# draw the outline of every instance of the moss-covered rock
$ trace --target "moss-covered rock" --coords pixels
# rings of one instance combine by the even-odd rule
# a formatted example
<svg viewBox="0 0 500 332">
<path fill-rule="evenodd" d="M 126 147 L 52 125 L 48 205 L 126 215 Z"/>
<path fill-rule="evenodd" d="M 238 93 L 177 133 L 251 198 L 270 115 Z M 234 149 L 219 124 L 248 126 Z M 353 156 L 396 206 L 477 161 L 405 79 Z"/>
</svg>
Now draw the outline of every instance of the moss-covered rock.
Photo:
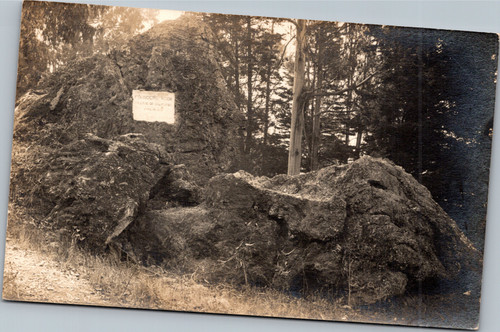
<svg viewBox="0 0 500 332">
<path fill-rule="evenodd" d="M 403 293 L 417 284 L 427 284 L 444 279 L 454 280 L 462 269 L 478 269 L 482 257 L 458 228 L 455 223 L 433 200 L 428 190 L 402 169 L 386 160 L 364 157 L 351 164 L 325 168 L 316 172 L 291 177 L 282 175 L 272 178 L 256 178 L 244 172 L 220 175 L 211 179 L 204 191 L 204 203 L 194 210 L 175 209 L 149 212 L 127 232 L 135 252 L 147 257 L 154 256 L 157 263 L 162 261 L 170 267 L 176 266 L 187 273 L 196 271 L 208 280 L 242 284 L 247 283 L 295 291 L 345 290 L 352 303 L 371 303 Z M 145 238 L 150 238 L 146 249 L 142 243 Z"/>
<path fill-rule="evenodd" d="M 211 177 L 223 171 L 230 171 L 237 159 L 238 125 L 242 115 L 236 108 L 233 96 L 228 92 L 214 51 L 208 39 L 210 35 L 202 22 L 193 17 L 182 17 L 176 20 L 163 22 L 145 33 L 134 38 L 126 45 L 105 55 L 96 55 L 88 58 L 76 60 L 43 79 L 35 90 L 20 98 L 16 110 L 15 141 L 40 144 L 49 147 L 58 147 L 83 138 L 88 132 L 107 140 L 128 133 L 142 133 L 148 142 L 159 144 L 165 147 L 173 163 L 186 165 L 197 183 L 203 184 Z M 134 121 L 132 114 L 132 90 L 165 91 L 174 92 L 176 96 L 176 124 L 157 122 Z"/>
</svg>

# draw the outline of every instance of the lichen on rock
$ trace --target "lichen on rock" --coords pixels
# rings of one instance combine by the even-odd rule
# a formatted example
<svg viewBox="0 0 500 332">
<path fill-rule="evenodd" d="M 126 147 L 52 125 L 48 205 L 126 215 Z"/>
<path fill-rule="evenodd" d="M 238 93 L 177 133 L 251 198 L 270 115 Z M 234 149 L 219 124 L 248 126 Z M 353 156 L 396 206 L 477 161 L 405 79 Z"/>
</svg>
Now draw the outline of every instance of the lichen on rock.
<svg viewBox="0 0 500 332">
<path fill-rule="evenodd" d="M 461 268 L 476 269 L 482 257 L 453 222 L 433 200 L 428 190 L 401 168 L 386 160 L 366 156 L 348 165 L 328 167 L 316 172 L 291 177 L 281 175 L 274 178 L 254 177 L 242 171 L 232 174 L 222 174 L 211 179 L 205 189 L 203 203 L 194 210 L 174 210 L 150 211 L 129 230 L 128 235 L 135 252 L 145 257 L 152 257 L 170 266 L 182 266 L 185 271 L 198 271 L 203 265 L 203 277 L 216 282 L 247 283 L 287 290 L 305 291 L 346 290 L 352 303 L 371 303 L 404 293 L 416 284 L 456 278 Z M 147 248 L 133 238 L 150 238 Z"/>
</svg>

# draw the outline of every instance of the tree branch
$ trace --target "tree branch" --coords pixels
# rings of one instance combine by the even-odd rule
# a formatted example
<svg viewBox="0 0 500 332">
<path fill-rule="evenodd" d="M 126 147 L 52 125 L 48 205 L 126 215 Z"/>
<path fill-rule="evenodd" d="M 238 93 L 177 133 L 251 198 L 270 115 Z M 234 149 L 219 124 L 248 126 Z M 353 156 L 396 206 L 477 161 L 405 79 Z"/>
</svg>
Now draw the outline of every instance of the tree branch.
<svg viewBox="0 0 500 332">
<path fill-rule="evenodd" d="M 281 67 L 281 66 L 283 62 L 285 53 L 288 46 L 293 39 L 295 39 L 295 36 L 293 36 L 285 45 L 283 49 L 282 53 L 280 57 L 280 59 L 276 64 L 274 68 L 275 69 Z"/>
<path fill-rule="evenodd" d="M 305 92 L 309 94 L 305 98 L 310 98 L 318 96 L 330 96 L 339 95 L 351 90 L 354 90 L 369 81 L 376 73 L 372 73 L 374 74 L 371 74 L 360 82 L 355 84 L 353 84 L 343 89 L 331 92 L 317 92 L 311 91 Z"/>
<path fill-rule="evenodd" d="M 284 18 L 280 18 L 284 21 L 286 21 L 291 23 L 295 25 L 296 28 L 298 25 L 297 21 L 292 19 Z"/>
</svg>

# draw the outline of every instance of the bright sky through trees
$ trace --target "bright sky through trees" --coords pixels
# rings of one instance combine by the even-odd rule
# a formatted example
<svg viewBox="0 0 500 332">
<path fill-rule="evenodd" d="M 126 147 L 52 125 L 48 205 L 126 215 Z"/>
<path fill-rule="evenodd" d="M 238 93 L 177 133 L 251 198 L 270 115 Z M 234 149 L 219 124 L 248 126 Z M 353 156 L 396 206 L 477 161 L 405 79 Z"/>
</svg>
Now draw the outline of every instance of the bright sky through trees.
<svg viewBox="0 0 500 332">
<path fill-rule="evenodd" d="M 160 10 L 158 16 L 158 21 L 161 22 L 167 20 L 172 20 L 176 19 L 181 16 L 184 12 L 183 11 L 165 10 Z"/>
</svg>

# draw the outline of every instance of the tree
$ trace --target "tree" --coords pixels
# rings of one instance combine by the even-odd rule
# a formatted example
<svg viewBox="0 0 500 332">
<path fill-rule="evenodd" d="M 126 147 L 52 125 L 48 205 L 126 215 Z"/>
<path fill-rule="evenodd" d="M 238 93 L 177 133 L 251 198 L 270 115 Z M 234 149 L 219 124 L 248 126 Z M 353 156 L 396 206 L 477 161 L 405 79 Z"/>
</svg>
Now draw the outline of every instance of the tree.
<svg viewBox="0 0 500 332">
<path fill-rule="evenodd" d="M 309 32 L 309 48 L 308 57 L 312 63 L 313 77 L 313 82 L 310 83 L 314 91 L 322 91 L 340 80 L 343 68 L 340 49 L 341 45 L 340 39 L 341 29 L 338 24 L 318 21 L 320 22 L 313 22 L 308 26 Z M 321 125 L 321 118 L 328 114 L 325 110 L 330 107 L 332 102 L 331 98 L 325 98 L 321 95 L 317 95 L 311 100 L 310 105 L 311 106 L 309 124 L 309 139 L 309 170 L 315 170 L 319 168 L 319 152 L 322 140 Z M 306 127 L 308 122 L 306 117 Z"/>
<path fill-rule="evenodd" d="M 159 10 L 151 9 L 144 9 L 128 7 L 110 6 L 98 12 L 95 16 L 89 18 L 91 25 L 95 27 L 96 31 L 94 38 L 93 52 L 105 53 L 112 49 L 120 48 L 121 46 L 126 44 L 128 40 L 148 27 L 156 23 L 158 19 Z"/>
<path fill-rule="evenodd" d="M 245 17 L 241 16 L 226 15 L 220 14 L 203 14 L 202 18 L 212 30 L 214 39 L 213 42 L 215 48 L 219 54 L 222 66 L 224 78 L 229 89 L 233 94 L 237 108 L 241 110 L 243 97 L 242 95 L 240 82 L 241 80 L 241 71 L 242 45 L 244 38 L 244 31 L 243 27 Z"/>
<path fill-rule="evenodd" d="M 55 55 L 61 45 L 65 44 L 74 45 L 78 43 L 90 41 L 95 33 L 95 28 L 90 25 L 88 21 L 89 17 L 101 11 L 105 7 L 76 4 L 65 4 L 37 1 L 25 1 L 23 5 L 19 59 L 19 66 L 17 98 L 35 85 L 45 72 L 55 69 L 57 62 Z"/>
<path fill-rule="evenodd" d="M 290 130 L 290 139 L 288 165 L 288 175 L 295 175 L 300 173 L 302 156 L 302 139 L 304 127 L 304 105 L 305 101 L 303 91 L 305 80 L 305 60 L 306 34 L 306 20 L 300 19 L 295 22 L 296 30 L 296 44 L 294 68 L 293 94 L 292 105 L 291 125 Z"/>
<path fill-rule="evenodd" d="M 44 74 L 54 71 L 71 60 L 80 57 L 89 56 L 97 52 L 106 53 L 112 48 L 122 44 L 129 38 L 143 29 L 146 21 L 155 22 L 157 11 L 131 8 L 80 4 L 66 4 L 41 1 L 25 1 L 23 5 L 19 59 L 19 68 L 17 88 L 17 98 L 28 90 L 36 86 Z"/>
<path fill-rule="evenodd" d="M 216 14 L 203 14 L 203 18 L 213 32 L 214 37 L 212 42 L 219 54 L 225 79 L 229 89 L 233 94 L 238 109 L 242 110 L 245 116 L 245 123 L 241 126 L 240 139 L 240 149 L 242 154 L 240 167 L 255 174 L 262 174 L 268 153 L 275 150 L 266 148 L 270 143 L 277 141 L 269 137 L 269 130 L 272 124 L 271 115 L 273 104 L 273 91 L 281 82 L 279 71 L 282 63 L 287 44 L 282 44 L 282 34 L 275 32 L 274 27 L 281 20 L 270 18 L 254 18 L 247 16 L 232 16 Z"/>
<path fill-rule="evenodd" d="M 369 68 L 367 59 L 368 53 L 362 48 L 373 41 L 368 40 L 358 41 L 364 38 L 361 26 L 355 26 L 351 29 L 349 24 L 335 24 L 324 22 L 310 22 L 307 26 L 308 32 L 300 43 L 297 38 L 297 53 L 300 45 L 305 55 L 304 75 L 294 70 L 294 90 L 293 95 L 296 109 L 292 107 L 292 125 L 290 131 L 289 174 L 298 174 L 300 170 L 302 154 L 300 141 L 304 130 L 309 149 L 309 170 L 316 170 L 319 166 L 319 152 L 322 133 L 321 116 L 335 114 L 329 118 L 336 118 L 330 138 L 338 145 L 337 137 L 343 127 L 344 142 L 345 148 L 335 150 L 347 151 L 355 115 L 355 110 L 359 110 L 360 89 L 366 87 L 377 70 Z M 295 85 L 297 81 L 301 87 L 301 94 L 296 94 Z M 295 65 L 301 65 L 296 54 Z M 297 24 L 297 37 L 301 30 Z M 304 117 L 309 113 L 308 119 Z"/>
<path fill-rule="evenodd" d="M 254 116 L 253 97 L 253 75 L 254 57 L 252 51 L 253 41 L 252 20 L 251 16 L 247 16 L 246 21 L 246 56 L 247 78 L 247 117 L 246 132 L 245 147 L 244 152 L 247 156 L 250 153 L 253 145 L 253 134 L 256 128 Z"/>
<path fill-rule="evenodd" d="M 365 119 L 368 133 L 366 139 L 368 153 L 374 153 L 390 159 L 403 167 L 431 191 L 438 202 L 447 195 L 450 178 L 460 184 L 461 175 L 453 169 L 456 168 L 449 153 L 452 138 L 447 134 L 456 110 L 457 99 L 455 88 L 461 79 L 453 79 L 454 74 L 450 69 L 454 55 L 461 53 L 455 50 L 451 54 L 447 42 L 451 36 L 439 31 L 426 30 L 419 33 L 417 43 L 410 38 L 416 31 L 409 29 L 401 29 L 372 27 L 372 32 L 380 42 L 380 51 L 384 59 L 384 65 L 386 69 L 381 77 L 381 86 L 378 90 L 378 101 L 369 117 Z M 453 191 L 462 191 L 459 184 Z"/>
</svg>

